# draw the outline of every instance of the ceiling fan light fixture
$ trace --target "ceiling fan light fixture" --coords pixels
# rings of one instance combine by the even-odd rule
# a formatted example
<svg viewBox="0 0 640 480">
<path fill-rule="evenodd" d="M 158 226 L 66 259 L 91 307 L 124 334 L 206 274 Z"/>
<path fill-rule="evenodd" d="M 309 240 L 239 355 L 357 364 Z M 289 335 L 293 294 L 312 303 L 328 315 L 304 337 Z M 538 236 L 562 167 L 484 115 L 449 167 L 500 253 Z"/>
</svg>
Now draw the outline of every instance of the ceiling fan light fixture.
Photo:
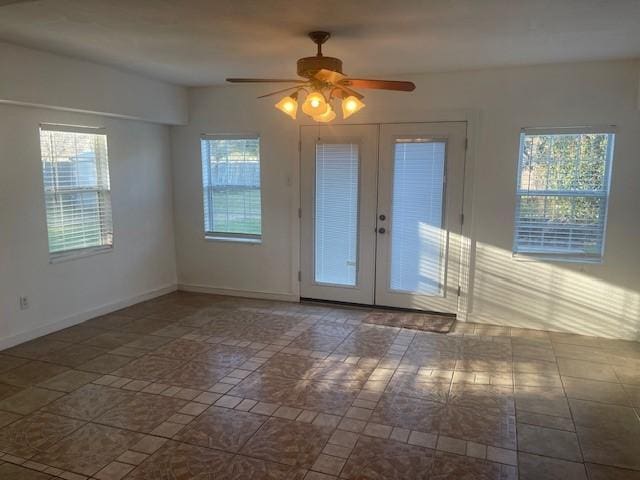
<svg viewBox="0 0 640 480">
<path fill-rule="evenodd" d="M 279 102 L 275 104 L 275 107 L 281 111 L 295 120 L 297 115 L 298 106 L 297 97 L 297 93 L 292 94 L 292 95 L 282 98 Z"/>
<path fill-rule="evenodd" d="M 366 106 L 360 99 L 352 95 L 350 95 L 342 100 L 342 105 L 343 118 L 346 119 L 355 113 L 356 113 Z"/>
<path fill-rule="evenodd" d="M 302 111 L 306 114 L 312 117 L 319 116 L 324 114 L 328 111 L 330 107 L 322 93 L 317 91 L 315 91 L 309 94 L 308 94 L 302 106 Z"/>
<path fill-rule="evenodd" d="M 318 122 L 325 123 L 326 123 L 330 122 L 336 118 L 336 114 L 329 104 L 327 104 L 327 109 L 325 113 L 318 115 L 313 116 L 313 120 Z"/>
<path fill-rule="evenodd" d="M 259 99 L 288 93 L 294 91 L 294 93 L 281 99 L 275 107 L 295 120 L 297 116 L 298 106 L 298 94 L 301 90 L 306 97 L 300 106 L 303 113 L 319 122 L 330 122 L 336 118 L 336 114 L 331 106 L 331 102 L 341 100 L 342 116 L 345 120 L 366 106 L 362 101 L 363 97 L 356 89 L 371 89 L 410 92 L 415 89 L 414 83 L 408 81 L 353 78 L 346 76 L 342 69 L 342 61 L 338 58 L 326 56 L 322 53 L 322 46 L 331 36 L 329 32 L 321 31 L 309 32 L 309 36 L 318 48 L 315 56 L 299 58 L 297 62 L 297 72 L 301 79 L 279 78 L 272 79 L 264 78 L 226 78 L 229 83 L 287 83 L 293 86 L 258 96 Z"/>
</svg>

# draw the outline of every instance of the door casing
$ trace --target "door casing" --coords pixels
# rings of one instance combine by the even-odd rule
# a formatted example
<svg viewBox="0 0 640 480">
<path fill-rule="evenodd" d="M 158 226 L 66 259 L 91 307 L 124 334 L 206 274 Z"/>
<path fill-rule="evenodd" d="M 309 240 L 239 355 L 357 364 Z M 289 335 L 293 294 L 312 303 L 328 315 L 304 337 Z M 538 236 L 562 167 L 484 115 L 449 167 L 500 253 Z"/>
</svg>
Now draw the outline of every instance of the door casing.
<svg viewBox="0 0 640 480">
<path fill-rule="evenodd" d="M 456 138 L 449 141 L 447 157 L 454 150 L 453 154 L 462 156 L 462 160 L 455 171 L 463 179 L 458 182 L 458 200 L 455 206 L 447 205 L 447 222 L 452 221 L 452 212 L 462 221 L 464 189 L 470 186 L 470 180 L 467 176 L 467 154 L 468 120 L 442 121 L 324 125 L 300 126 L 300 208 L 299 212 L 300 224 L 300 269 L 297 276 L 300 286 L 300 297 L 376 306 L 388 306 L 400 308 L 408 308 L 402 302 L 386 301 L 382 304 L 379 299 L 381 280 L 376 279 L 372 286 L 365 279 L 383 275 L 375 260 L 378 243 L 376 230 L 378 226 L 378 199 L 381 189 L 381 158 L 383 154 L 385 129 L 402 131 L 409 135 L 412 128 L 431 127 L 433 131 L 454 127 L 457 131 Z M 339 292 L 344 287 L 334 288 L 329 285 L 316 285 L 311 293 L 304 285 L 312 285 L 314 272 L 313 230 L 303 228 L 305 219 L 313 226 L 313 203 L 308 200 L 314 198 L 314 176 L 305 176 L 304 158 L 314 158 L 315 143 L 305 142 L 304 135 L 305 131 L 316 131 L 316 138 L 331 137 L 335 140 L 349 141 L 361 135 L 377 138 L 375 142 L 361 141 L 360 186 L 372 181 L 368 166 L 375 174 L 376 200 L 365 194 L 361 199 L 359 223 L 360 227 L 358 269 L 358 286 L 353 288 L 360 295 L 355 300 L 352 294 L 345 296 Z M 447 280 L 455 276 L 457 283 L 469 279 L 470 247 L 460 224 L 455 230 L 456 242 L 447 241 L 447 257 L 453 260 L 447 265 Z M 461 292 L 467 292 L 467 284 L 460 288 L 457 284 L 453 289 L 447 286 L 445 290 L 448 306 L 440 302 L 432 302 L 428 305 L 414 304 L 409 309 L 460 313 L 458 300 Z M 338 135 L 334 132 L 339 129 L 351 129 L 348 135 Z M 374 245 L 373 252 L 368 252 L 363 243 Z M 455 173 L 447 164 L 447 177 Z M 369 161 L 365 157 L 375 158 L 375 162 Z M 393 164 L 385 161 L 387 169 Z M 373 213 L 363 214 L 363 209 Z M 454 306 L 449 301 L 455 297 Z M 365 293 L 374 290 L 374 295 Z M 304 194 L 311 191 L 310 195 Z"/>
</svg>

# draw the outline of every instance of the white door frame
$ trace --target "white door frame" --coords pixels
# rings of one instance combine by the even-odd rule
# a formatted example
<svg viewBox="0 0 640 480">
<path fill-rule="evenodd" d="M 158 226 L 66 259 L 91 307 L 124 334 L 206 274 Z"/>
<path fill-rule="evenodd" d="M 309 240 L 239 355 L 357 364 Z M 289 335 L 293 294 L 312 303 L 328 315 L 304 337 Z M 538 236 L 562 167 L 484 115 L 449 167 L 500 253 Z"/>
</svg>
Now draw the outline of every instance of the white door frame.
<svg viewBox="0 0 640 480">
<path fill-rule="evenodd" d="M 427 123 L 395 124 L 385 124 L 380 126 L 380 146 L 378 200 L 378 213 L 386 216 L 385 221 L 378 221 L 378 227 L 385 227 L 385 233 L 378 235 L 377 241 L 376 290 L 375 299 L 376 305 L 449 313 L 457 313 L 460 269 L 460 250 L 462 223 L 464 176 L 464 163 L 467 122 L 429 122 Z M 393 230 L 393 194 L 395 147 L 397 138 L 426 138 L 445 143 L 445 159 L 442 192 L 442 202 L 443 212 L 441 233 L 443 244 L 441 272 L 441 293 L 428 295 L 417 292 L 404 292 L 391 289 L 391 258 Z"/>
<path fill-rule="evenodd" d="M 450 122 L 467 121 L 467 146 L 465 158 L 464 195 L 463 205 L 464 221 L 462 228 L 460 268 L 460 280 L 461 292 L 458 303 L 457 320 L 466 321 L 472 308 L 475 248 L 473 204 L 474 194 L 474 176 L 476 159 L 482 122 L 482 115 L 479 109 L 464 109 L 422 110 L 417 108 L 415 112 L 403 113 L 400 118 L 382 118 L 374 116 L 368 120 L 373 124 Z M 301 249 L 301 233 L 300 210 L 302 192 L 300 178 L 300 171 L 302 159 L 301 150 L 301 126 L 318 126 L 314 123 L 301 123 L 298 129 L 298 161 L 294 163 L 292 183 L 299 187 L 292 189 L 292 204 L 299 208 L 292 208 L 290 217 L 293 225 L 292 231 L 291 278 L 292 290 L 296 300 L 300 301 Z M 352 125 L 358 123 L 340 123 L 339 125 Z"/>
<path fill-rule="evenodd" d="M 375 266 L 375 248 L 376 234 L 373 228 L 368 228 L 375 224 L 377 197 L 376 192 L 378 169 L 378 125 L 334 125 L 301 129 L 301 159 L 316 158 L 315 151 L 318 139 L 327 143 L 354 143 L 359 145 L 358 222 L 356 281 L 355 287 L 315 282 L 315 243 L 313 238 L 315 219 L 314 201 L 307 202 L 308 199 L 315 199 L 315 163 L 305 169 L 300 165 L 300 188 L 308 194 L 301 196 L 300 213 L 305 222 L 300 222 L 300 237 L 301 267 L 300 282 L 305 284 L 308 292 L 313 298 L 353 303 L 373 304 L 374 298 Z"/>
</svg>

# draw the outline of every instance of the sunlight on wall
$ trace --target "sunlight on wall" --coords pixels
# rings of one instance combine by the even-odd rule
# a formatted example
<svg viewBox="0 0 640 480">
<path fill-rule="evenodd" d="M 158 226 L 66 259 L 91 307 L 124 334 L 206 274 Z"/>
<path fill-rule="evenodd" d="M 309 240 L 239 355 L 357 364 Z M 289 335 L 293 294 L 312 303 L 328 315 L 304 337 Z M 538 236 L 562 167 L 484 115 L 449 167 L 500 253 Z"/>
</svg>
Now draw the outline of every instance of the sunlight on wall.
<svg viewBox="0 0 640 480">
<path fill-rule="evenodd" d="M 414 292 L 425 295 L 442 295 L 443 269 L 442 263 L 444 250 L 445 232 L 440 228 L 423 222 L 419 222 L 409 228 L 405 227 L 401 232 L 402 238 L 396 243 L 396 235 L 392 239 L 391 275 L 390 282 L 391 289 L 399 291 Z M 394 230 L 392 234 L 397 234 Z"/>
<path fill-rule="evenodd" d="M 568 269 L 558 262 L 524 261 L 513 259 L 510 251 L 477 242 L 476 247 L 473 302 L 469 320 L 479 322 L 518 327 L 561 331 L 612 338 L 640 339 L 640 292 L 622 288 L 586 274 Z"/>
<path fill-rule="evenodd" d="M 420 290 L 420 285 L 413 291 L 418 293 L 412 299 L 409 307 L 414 309 L 423 310 L 454 313 L 458 302 L 457 288 L 459 283 L 458 276 L 460 269 L 461 247 L 466 238 L 456 233 L 432 226 L 425 227 L 418 223 L 417 227 L 420 237 L 419 251 L 414 252 L 413 261 L 422 280 L 429 283 L 430 287 Z M 446 257 L 446 265 L 443 261 Z"/>
</svg>

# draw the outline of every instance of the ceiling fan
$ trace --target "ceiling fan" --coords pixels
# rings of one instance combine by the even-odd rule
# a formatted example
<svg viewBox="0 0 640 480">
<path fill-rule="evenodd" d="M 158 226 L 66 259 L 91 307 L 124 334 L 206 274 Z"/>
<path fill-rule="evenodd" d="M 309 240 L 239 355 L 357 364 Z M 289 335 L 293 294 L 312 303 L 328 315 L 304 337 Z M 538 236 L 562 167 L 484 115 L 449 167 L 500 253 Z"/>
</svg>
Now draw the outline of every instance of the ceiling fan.
<svg viewBox="0 0 640 480">
<path fill-rule="evenodd" d="M 330 32 L 314 31 L 309 33 L 309 37 L 317 46 L 317 52 L 316 56 L 300 58 L 297 62 L 297 73 L 302 79 L 229 78 L 226 81 L 233 83 L 292 83 L 296 85 L 258 97 L 263 98 L 282 93 L 290 92 L 274 106 L 294 119 L 297 117 L 298 99 L 301 93 L 307 94 L 302 106 L 303 112 L 319 122 L 329 122 L 337 117 L 331 104 L 334 99 L 341 100 L 341 106 L 344 120 L 364 107 L 363 96 L 352 88 L 391 90 L 396 91 L 412 91 L 416 88 L 412 82 L 404 81 L 381 80 L 350 78 L 342 73 L 342 61 L 337 58 L 324 56 L 322 52 L 322 46 L 330 37 Z"/>
</svg>

